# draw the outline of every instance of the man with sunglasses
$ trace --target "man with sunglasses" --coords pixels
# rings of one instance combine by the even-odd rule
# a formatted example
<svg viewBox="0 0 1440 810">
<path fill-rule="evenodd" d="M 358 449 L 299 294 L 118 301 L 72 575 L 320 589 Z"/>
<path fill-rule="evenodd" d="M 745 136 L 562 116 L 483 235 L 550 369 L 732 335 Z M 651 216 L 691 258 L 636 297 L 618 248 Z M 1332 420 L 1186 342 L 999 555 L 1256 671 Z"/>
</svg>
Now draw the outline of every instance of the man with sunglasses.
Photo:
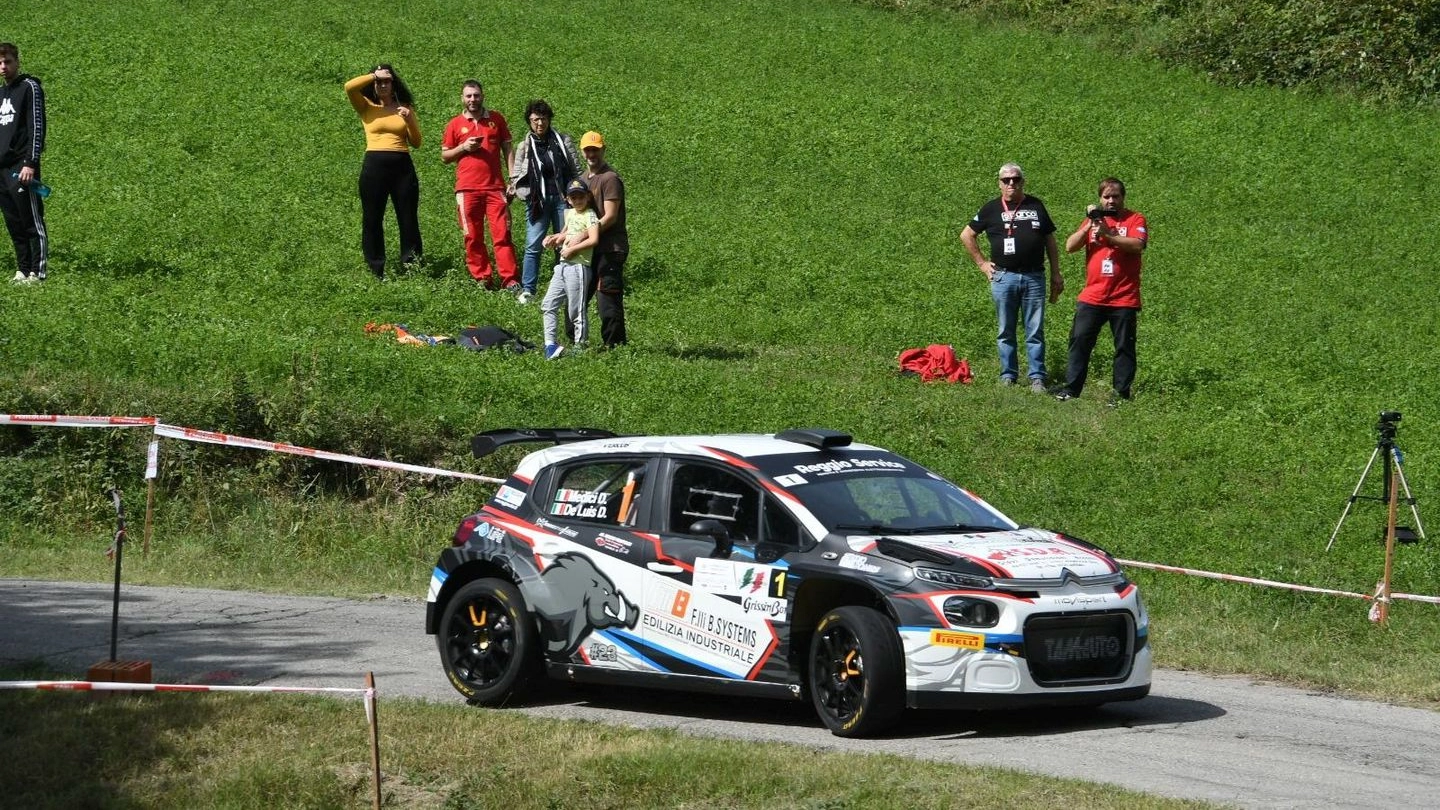
<svg viewBox="0 0 1440 810">
<path fill-rule="evenodd" d="M 1054 393 L 1058 400 L 1065 401 L 1079 397 L 1086 382 L 1091 355 L 1102 327 L 1109 323 L 1114 344 L 1112 407 L 1120 399 L 1129 399 L 1136 369 L 1136 326 L 1141 305 L 1140 290 L 1141 255 L 1149 242 L 1145 216 L 1125 207 L 1125 186 L 1118 178 L 1108 177 L 1099 183 L 1100 206 L 1089 205 L 1086 216 L 1067 239 L 1066 252 L 1075 252 L 1084 247 L 1086 254 L 1086 285 L 1077 298 L 1075 317 L 1070 335 L 1066 384 Z"/>
<path fill-rule="evenodd" d="M 1024 194 L 1024 176 L 1021 167 L 1014 163 L 1006 163 L 998 172 L 1000 196 L 986 203 L 960 233 L 960 238 L 970 256 L 989 281 L 999 326 L 997 340 L 1001 385 L 1015 385 L 1019 376 L 1016 334 L 1019 319 L 1023 316 L 1030 391 L 1037 393 L 1046 393 L 1044 318 L 1046 301 L 1045 260 L 1049 258 L 1049 303 L 1057 301 L 1064 287 L 1059 265 L 1059 250 L 1054 235 L 1056 228 L 1041 199 Z M 983 233 L 989 238 L 989 259 L 981 254 L 977 237 Z"/>
</svg>

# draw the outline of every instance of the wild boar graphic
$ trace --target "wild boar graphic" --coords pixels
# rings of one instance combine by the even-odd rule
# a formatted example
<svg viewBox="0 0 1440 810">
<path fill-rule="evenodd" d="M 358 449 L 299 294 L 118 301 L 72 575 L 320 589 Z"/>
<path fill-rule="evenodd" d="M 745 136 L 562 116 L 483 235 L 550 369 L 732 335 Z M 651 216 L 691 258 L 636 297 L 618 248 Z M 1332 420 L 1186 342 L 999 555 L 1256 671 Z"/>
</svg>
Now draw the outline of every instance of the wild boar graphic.
<svg viewBox="0 0 1440 810">
<path fill-rule="evenodd" d="M 547 640 L 547 652 L 553 657 L 568 659 L 577 651 L 585 637 L 594 630 L 621 626 L 632 630 L 640 620 L 637 607 L 618 591 L 612 581 L 586 556 L 572 552 L 559 555 L 540 575 L 540 587 L 526 597 L 542 620 L 542 630 Z"/>
</svg>

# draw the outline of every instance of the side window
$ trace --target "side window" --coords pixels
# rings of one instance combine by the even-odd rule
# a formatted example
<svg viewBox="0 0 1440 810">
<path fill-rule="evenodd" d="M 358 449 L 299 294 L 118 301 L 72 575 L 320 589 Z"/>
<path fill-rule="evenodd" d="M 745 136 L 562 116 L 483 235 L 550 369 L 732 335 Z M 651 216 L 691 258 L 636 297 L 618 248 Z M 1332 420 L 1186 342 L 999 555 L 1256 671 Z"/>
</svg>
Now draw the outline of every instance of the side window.
<svg viewBox="0 0 1440 810">
<path fill-rule="evenodd" d="M 700 520 L 717 520 L 728 527 L 735 543 L 753 544 L 759 536 L 760 493 L 757 487 L 731 472 L 714 467 L 697 464 L 678 464 L 671 481 L 669 509 L 669 530 L 674 533 L 691 534 L 691 527 Z"/>
<path fill-rule="evenodd" d="M 622 461 L 606 460 L 579 464 L 562 471 L 553 494 L 545 508 L 546 514 L 555 517 L 618 526 L 633 526 L 639 510 L 637 509 L 647 465 L 646 461 Z"/>
<path fill-rule="evenodd" d="M 799 548 L 802 544 L 802 530 L 793 516 L 773 497 L 765 497 L 762 517 L 764 533 L 761 539 L 765 542 L 790 548 Z"/>
</svg>

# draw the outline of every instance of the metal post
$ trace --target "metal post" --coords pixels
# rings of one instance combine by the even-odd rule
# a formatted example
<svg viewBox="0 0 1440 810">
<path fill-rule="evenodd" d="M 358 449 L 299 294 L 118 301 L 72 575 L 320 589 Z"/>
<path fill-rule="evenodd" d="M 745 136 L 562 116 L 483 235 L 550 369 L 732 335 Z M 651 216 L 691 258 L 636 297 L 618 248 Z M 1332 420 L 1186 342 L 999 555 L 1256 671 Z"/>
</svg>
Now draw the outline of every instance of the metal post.
<svg viewBox="0 0 1440 810">
<path fill-rule="evenodd" d="M 126 531 L 120 490 L 113 488 L 105 492 L 112 500 L 116 512 L 117 526 L 113 543 L 115 561 L 109 661 L 113 662 L 117 661 L 118 630 L 118 620 L 123 551 Z"/>
</svg>

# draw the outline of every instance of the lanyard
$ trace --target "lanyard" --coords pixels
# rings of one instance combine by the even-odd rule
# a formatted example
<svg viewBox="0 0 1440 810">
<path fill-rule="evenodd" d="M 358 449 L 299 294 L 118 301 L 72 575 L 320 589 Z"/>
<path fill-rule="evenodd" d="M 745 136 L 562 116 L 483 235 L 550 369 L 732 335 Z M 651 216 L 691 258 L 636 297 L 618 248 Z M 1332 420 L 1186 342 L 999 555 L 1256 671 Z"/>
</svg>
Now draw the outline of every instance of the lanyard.
<svg viewBox="0 0 1440 810">
<path fill-rule="evenodd" d="M 1024 197 L 1022 193 L 1017 201 L 1016 207 L 1013 212 L 1006 204 L 1003 194 L 1000 199 L 1003 213 L 1008 216 L 1001 216 L 1006 229 L 1006 236 L 1013 236 L 1015 227 L 1014 222 L 1014 212 L 1018 212 L 1020 206 L 1023 202 Z"/>
</svg>

